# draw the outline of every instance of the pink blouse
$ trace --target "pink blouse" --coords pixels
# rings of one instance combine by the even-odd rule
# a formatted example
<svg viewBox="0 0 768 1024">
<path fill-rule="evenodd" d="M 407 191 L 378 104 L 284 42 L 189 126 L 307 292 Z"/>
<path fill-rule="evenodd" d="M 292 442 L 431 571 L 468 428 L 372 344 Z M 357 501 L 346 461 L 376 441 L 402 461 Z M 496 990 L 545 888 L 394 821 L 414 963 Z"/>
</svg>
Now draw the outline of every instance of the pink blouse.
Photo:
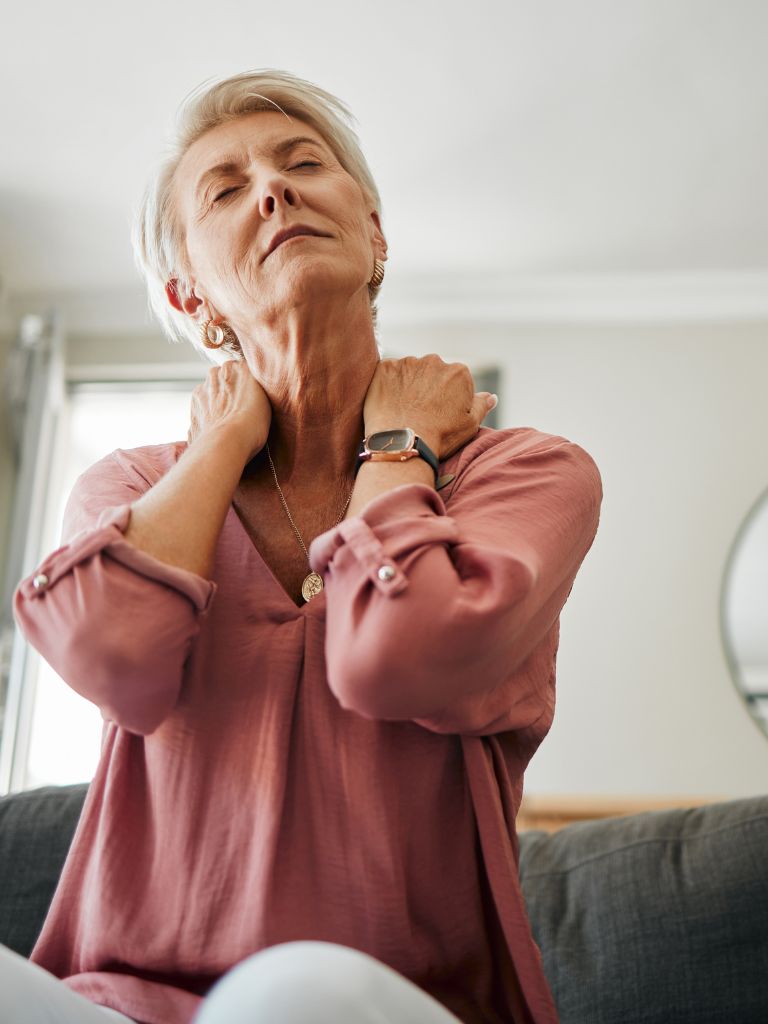
<svg viewBox="0 0 768 1024">
<path fill-rule="evenodd" d="M 257 950 L 292 940 L 326 940 L 362 950 L 406 976 L 469 1024 L 556 1024 L 557 1014 L 520 893 L 515 819 L 523 792 L 523 771 L 553 722 L 559 614 L 596 532 L 602 493 L 599 472 L 587 452 L 565 439 L 527 428 L 481 431 L 441 467 L 456 479 L 440 493 L 423 484 L 406 484 L 380 496 L 311 543 L 311 564 L 327 580 L 325 592 L 299 609 L 259 555 L 232 505 L 221 531 L 211 580 L 153 558 L 124 540 L 132 504 L 184 455 L 185 442 L 114 451 L 80 476 L 67 507 L 63 544 L 16 589 L 15 614 L 23 633 L 71 687 L 100 707 L 104 721 L 101 756 L 50 911 L 31 958 L 86 997 L 148 1024 L 188 1024 L 209 988 L 224 972 Z"/>
</svg>

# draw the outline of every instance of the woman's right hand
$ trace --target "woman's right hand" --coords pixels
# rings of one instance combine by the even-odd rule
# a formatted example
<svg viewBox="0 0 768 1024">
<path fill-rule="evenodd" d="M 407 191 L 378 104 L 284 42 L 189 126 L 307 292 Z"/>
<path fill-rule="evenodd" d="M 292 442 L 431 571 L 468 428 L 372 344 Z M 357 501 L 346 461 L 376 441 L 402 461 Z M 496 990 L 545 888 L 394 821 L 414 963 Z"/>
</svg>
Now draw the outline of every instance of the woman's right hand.
<svg viewBox="0 0 768 1024">
<path fill-rule="evenodd" d="M 191 405 L 191 421 L 187 443 L 192 444 L 196 438 L 214 428 L 222 428 L 231 433 L 243 447 L 245 458 L 244 465 L 254 457 L 265 445 L 271 424 L 272 410 L 267 394 L 252 374 L 247 362 L 243 360 L 230 360 L 209 370 L 205 380 L 193 390 Z"/>
</svg>

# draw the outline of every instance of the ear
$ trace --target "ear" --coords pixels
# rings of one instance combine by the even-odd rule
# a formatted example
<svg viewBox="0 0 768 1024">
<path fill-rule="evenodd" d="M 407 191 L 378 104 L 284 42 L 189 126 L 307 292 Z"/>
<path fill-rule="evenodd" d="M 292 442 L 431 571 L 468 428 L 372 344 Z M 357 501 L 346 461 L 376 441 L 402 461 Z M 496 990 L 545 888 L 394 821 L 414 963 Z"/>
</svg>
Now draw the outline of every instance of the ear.
<svg viewBox="0 0 768 1024">
<path fill-rule="evenodd" d="M 372 211 L 370 216 L 374 226 L 373 235 L 375 258 L 383 261 L 387 261 L 387 242 L 382 229 L 379 215 L 376 211 Z"/>
<path fill-rule="evenodd" d="M 173 308 L 190 316 L 194 319 L 199 319 L 208 311 L 205 301 L 197 296 L 193 287 L 182 283 L 175 277 L 166 283 L 165 290 L 168 301 Z"/>
</svg>

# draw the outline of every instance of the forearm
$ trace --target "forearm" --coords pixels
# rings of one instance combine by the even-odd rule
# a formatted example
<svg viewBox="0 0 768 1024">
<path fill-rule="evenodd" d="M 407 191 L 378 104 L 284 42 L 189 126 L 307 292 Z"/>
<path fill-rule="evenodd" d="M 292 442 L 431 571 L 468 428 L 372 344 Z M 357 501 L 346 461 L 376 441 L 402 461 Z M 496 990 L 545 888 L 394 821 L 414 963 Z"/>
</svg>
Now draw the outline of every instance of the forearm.
<svg viewBox="0 0 768 1024">
<path fill-rule="evenodd" d="M 355 518 L 316 539 L 310 552 L 313 567 L 327 579 L 326 660 L 329 684 L 342 706 L 370 718 L 415 720 L 439 731 L 495 729 L 501 721 L 514 728 L 532 723 L 549 699 L 548 680 L 554 668 L 553 628 L 597 528 L 601 491 L 598 469 L 582 449 L 560 439 L 537 448 L 514 437 L 472 460 L 448 509 L 432 487 L 411 487 L 378 496 Z M 534 665 L 529 660 L 549 635 L 550 642 Z"/>
<path fill-rule="evenodd" d="M 170 471 L 153 487 L 132 505 L 130 521 L 124 535 L 129 543 L 159 560 L 208 578 L 212 571 L 215 548 L 234 493 L 241 476 L 248 453 L 239 437 L 221 425 L 199 436 Z"/>
<path fill-rule="evenodd" d="M 349 518 L 359 513 L 376 497 L 402 485 L 414 483 L 426 484 L 434 487 L 435 480 L 432 468 L 422 458 L 413 458 L 403 462 L 368 462 L 363 464 L 358 472 L 351 499 L 345 518 Z"/>
</svg>

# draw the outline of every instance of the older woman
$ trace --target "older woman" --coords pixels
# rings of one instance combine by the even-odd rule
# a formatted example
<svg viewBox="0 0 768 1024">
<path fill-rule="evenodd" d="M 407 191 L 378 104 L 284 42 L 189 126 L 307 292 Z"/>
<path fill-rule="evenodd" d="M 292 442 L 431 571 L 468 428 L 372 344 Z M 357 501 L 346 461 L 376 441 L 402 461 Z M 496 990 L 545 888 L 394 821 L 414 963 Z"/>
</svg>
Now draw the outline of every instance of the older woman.
<svg viewBox="0 0 768 1024">
<path fill-rule="evenodd" d="M 73 688 L 98 705 L 105 721 L 101 757 L 48 918 L 28 964 L 6 950 L 0 958 L 3 1020 L 94 1022 L 116 1015 L 148 1024 L 340 1022 L 550 1024 L 558 1019 L 519 891 L 515 823 L 526 766 L 552 723 L 559 614 L 596 531 L 601 494 L 599 473 L 587 453 L 565 439 L 528 428 L 493 430 L 480 426 L 495 397 L 475 392 L 468 369 L 433 356 L 381 361 L 373 328 L 387 252 L 377 191 L 340 103 L 322 90 L 284 73 L 241 74 L 193 95 L 182 112 L 177 150 L 147 192 L 136 244 L 155 307 L 172 335 L 191 336 L 218 360 L 194 396 L 188 441 L 113 452 L 80 477 L 67 508 L 64 541 L 17 589 L 15 612 L 25 634 Z"/>
</svg>

